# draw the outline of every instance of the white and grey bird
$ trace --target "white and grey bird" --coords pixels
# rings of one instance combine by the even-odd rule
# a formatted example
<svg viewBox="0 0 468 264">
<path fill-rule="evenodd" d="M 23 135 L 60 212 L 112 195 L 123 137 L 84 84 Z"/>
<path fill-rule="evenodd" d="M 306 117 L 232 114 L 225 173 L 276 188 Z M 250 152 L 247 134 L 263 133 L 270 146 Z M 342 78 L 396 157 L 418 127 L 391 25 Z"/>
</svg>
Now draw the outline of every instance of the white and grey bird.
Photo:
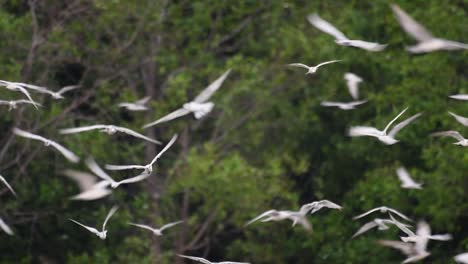
<svg viewBox="0 0 468 264">
<path fill-rule="evenodd" d="M 301 214 L 300 212 L 294 211 L 290 211 L 282 210 L 284 211 L 273 210 L 269 210 L 259 215 L 245 224 L 245 226 L 249 225 L 257 221 L 265 222 L 274 221 L 280 221 L 289 219 L 293 222 L 292 224 L 293 226 L 298 223 L 302 225 L 304 229 L 309 230 L 313 228 L 305 217 L 305 214 Z"/>
<path fill-rule="evenodd" d="M 240 262 L 226 261 L 216 262 L 212 262 L 200 257 L 195 257 L 191 256 L 183 255 L 178 254 L 179 257 L 185 258 L 196 261 L 201 263 L 208 264 L 251 264 L 247 262 Z"/>
<path fill-rule="evenodd" d="M 156 162 L 173 144 L 176 140 L 177 138 L 177 134 L 175 134 L 168 143 L 153 159 L 149 164 L 145 165 L 111 165 L 107 164 L 105 167 L 109 170 L 122 170 L 139 169 L 143 169 L 145 174 L 150 174 L 153 170 L 153 166 Z"/>
<path fill-rule="evenodd" d="M 118 132 L 124 133 L 130 135 L 134 137 L 139 138 L 152 143 L 156 144 L 160 144 L 162 143 L 154 139 L 152 139 L 132 130 L 127 128 L 113 125 L 109 125 L 97 124 L 98 125 L 94 125 L 81 127 L 62 129 L 60 131 L 61 134 L 72 134 L 90 131 L 95 130 L 100 130 L 100 132 L 107 133 L 108 135 L 112 135 Z"/>
<path fill-rule="evenodd" d="M 146 111 L 149 109 L 146 105 L 149 101 L 152 98 L 149 96 L 147 96 L 143 98 L 134 102 L 123 102 L 118 104 L 118 107 L 124 108 L 129 111 Z"/>
<path fill-rule="evenodd" d="M 468 252 L 464 253 L 462 253 L 455 256 L 454 259 L 457 263 L 468 264 Z"/>
<path fill-rule="evenodd" d="M 21 99 L 19 100 L 9 100 L 11 101 L 0 100 L 0 105 L 8 105 L 9 107 L 9 111 L 16 109 L 19 104 L 28 104 L 37 106 L 41 106 L 40 104 L 32 102 L 33 101 Z"/>
<path fill-rule="evenodd" d="M 376 227 L 377 227 L 377 229 L 381 231 L 383 230 L 387 230 L 391 227 L 389 227 L 390 224 L 395 225 L 394 221 L 390 219 L 386 219 L 376 218 L 375 219 L 367 223 L 360 227 L 360 229 L 351 237 L 354 238 Z M 404 225 L 407 227 L 412 227 L 409 225 Z"/>
<path fill-rule="evenodd" d="M 391 219 L 400 230 L 408 235 L 405 237 L 400 237 L 403 242 L 413 242 L 417 244 L 419 243 L 421 248 L 426 248 L 429 240 L 447 241 L 453 239 L 452 235 L 448 234 L 431 234 L 431 229 L 428 223 L 424 221 L 419 221 L 417 225 L 416 233 L 410 230 L 409 228 L 398 221 L 390 214 Z"/>
<path fill-rule="evenodd" d="M 398 21 L 403 29 L 413 38 L 419 42 L 416 45 L 407 47 L 407 50 L 412 53 L 424 53 L 431 52 L 439 50 L 451 50 L 468 49 L 468 44 L 463 43 L 434 37 L 426 28 L 417 22 L 403 10 L 397 5 L 393 4 L 392 3 L 391 7 Z"/>
<path fill-rule="evenodd" d="M 10 191 L 14 196 L 18 196 L 17 195 L 11 186 L 7 181 L 1 174 L 0 176 L 0 180 Z"/>
<path fill-rule="evenodd" d="M 41 141 L 43 142 L 45 146 L 51 146 L 58 150 L 61 154 L 71 162 L 76 163 L 79 161 L 79 157 L 72 152 L 56 142 L 38 135 L 22 130 L 18 128 L 14 128 L 13 131 L 14 134 L 22 137 L 31 139 Z"/>
<path fill-rule="evenodd" d="M 464 126 L 468 126 L 468 118 L 461 116 L 449 111 L 448 113 L 456 119 L 456 121 L 457 121 Z"/>
<path fill-rule="evenodd" d="M 183 104 L 182 108 L 180 108 L 165 116 L 153 122 L 147 124 L 142 127 L 144 128 L 148 128 L 155 125 L 160 123 L 169 121 L 188 114 L 192 113 L 196 119 L 200 119 L 212 111 L 215 103 L 208 101 L 215 92 L 220 88 L 222 84 L 229 74 L 231 70 L 229 69 L 207 87 L 194 99 L 190 102 Z"/>
<path fill-rule="evenodd" d="M 141 228 L 149 230 L 155 235 L 158 236 L 162 236 L 163 234 L 162 232 L 166 229 L 170 228 L 183 222 L 184 221 L 175 221 L 177 222 L 173 222 L 166 224 L 159 228 L 154 228 L 150 226 L 146 225 L 133 223 L 129 223 L 129 225 L 132 225 Z"/>
<path fill-rule="evenodd" d="M 38 103 L 34 101 L 28 91 L 22 86 L 18 83 L 11 82 L 0 80 L 0 86 L 2 86 L 9 90 L 14 91 L 18 91 L 24 94 L 35 108 L 38 109 Z"/>
<path fill-rule="evenodd" d="M 300 209 L 299 210 L 300 213 L 304 215 L 309 214 L 307 213 L 313 214 L 323 208 L 337 209 L 340 210 L 343 208 L 341 206 L 328 200 L 319 200 L 321 201 L 316 201 L 302 205 Z"/>
<path fill-rule="evenodd" d="M 375 52 L 384 50 L 387 45 L 385 44 L 380 44 L 375 42 L 371 42 L 360 40 L 352 40 L 347 37 L 333 25 L 326 21 L 316 14 L 311 14 L 306 17 L 310 23 L 318 29 L 334 37 L 335 41 L 338 45 L 355 47 L 369 51 Z"/>
<path fill-rule="evenodd" d="M 348 89 L 348 90 L 350 94 L 354 100 L 358 100 L 359 96 L 359 85 L 362 81 L 363 83 L 363 79 L 357 75 L 353 73 L 348 72 L 344 74 L 344 78 L 346 82 Z"/>
<path fill-rule="evenodd" d="M 2 218 L 0 218 L 0 227 L 6 234 L 10 235 L 14 235 L 14 233 L 10 227 L 6 224 Z"/>
<path fill-rule="evenodd" d="M 442 137 L 451 137 L 458 140 L 457 142 L 456 142 L 452 144 L 459 145 L 464 147 L 468 147 L 468 139 L 466 139 L 457 131 L 449 130 L 451 131 L 444 131 L 433 133 L 432 132 L 431 136 Z"/>
<path fill-rule="evenodd" d="M 422 248 L 416 244 L 414 243 L 403 242 L 399 241 L 385 240 L 380 240 L 377 242 L 381 245 L 394 248 L 399 250 L 408 257 L 401 263 L 410 263 L 419 261 L 429 256 L 430 254 L 431 253 L 426 250 L 426 248 Z"/>
<path fill-rule="evenodd" d="M 468 100 L 468 94 L 458 94 L 454 95 L 450 95 L 449 97 L 453 99 L 459 100 L 466 101 Z"/>
<path fill-rule="evenodd" d="M 356 126 L 349 129 L 348 135 L 352 137 L 368 136 L 375 137 L 380 141 L 387 145 L 391 145 L 400 141 L 395 138 L 396 134 L 402 129 L 419 117 L 423 113 L 419 113 L 401 122 L 396 125 L 387 133 L 387 131 L 390 127 L 408 108 L 406 108 L 392 120 L 388 123 L 386 127 L 382 131 L 377 129 L 373 127 L 363 126 Z"/>
<path fill-rule="evenodd" d="M 318 68 L 324 65 L 325 65 L 333 63 L 343 61 L 341 60 L 333 60 L 329 61 L 323 62 L 315 66 L 310 66 L 300 63 L 294 63 L 288 64 L 288 66 L 304 68 L 307 69 L 306 75 L 309 74 L 314 74 L 317 72 Z"/>
<path fill-rule="evenodd" d="M 106 229 L 106 225 L 109 220 L 112 216 L 117 210 L 118 208 L 117 206 L 113 206 L 107 215 L 105 220 L 102 226 L 102 230 L 100 231 L 99 232 L 96 228 L 87 226 L 75 220 L 71 219 L 68 219 L 71 221 L 81 226 L 97 236 L 101 239 L 103 240 L 106 239 L 108 230 Z"/>
<path fill-rule="evenodd" d="M 45 87 L 37 86 L 28 84 L 20 83 L 19 84 L 26 88 L 30 89 L 37 92 L 50 95 L 52 98 L 57 99 L 64 99 L 63 94 L 69 91 L 77 89 L 81 87 L 80 85 L 73 85 L 65 86 L 58 91 L 56 92 L 49 89 Z"/>
<path fill-rule="evenodd" d="M 422 183 L 419 183 L 413 180 L 410 175 L 408 171 L 403 167 L 399 167 L 398 169 L 397 167 L 396 173 L 398 177 L 401 182 L 401 186 L 402 188 L 411 189 L 422 189 Z"/>
<path fill-rule="evenodd" d="M 351 110 L 356 109 L 356 107 L 363 104 L 367 102 L 367 100 L 359 100 L 361 101 L 342 102 L 326 101 L 322 101 L 321 104 L 322 106 L 329 107 L 336 107 L 342 110 Z"/>
<path fill-rule="evenodd" d="M 70 198 L 70 199 L 75 200 L 82 200 L 87 201 L 100 199 L 107 196 L 113 192 L 107 187 L 110 185 L 109 181 L 105 180 L 98 181 L 99 178 L 96 176 L 86 172 L 77 171 L 68 169 L 63 171 L 62 170 L 62 174 L 75 181 L 79 187 L 82 193 L 80 193 Z"/>
<path fill-rule="evenodd" d="M 359 219 L 372 213 L 378 211 L 381 213 L 393 213 L 404 219 L 408 221 L 412 221 L 410 218 L 394 209 L 385 206 L 381 206 L 370 210 L 353 218 L 355 220 Z"/>
<path fill-rule="evenodd" d="M 137 176 L 125 179 L 117 182 L 106 173 L 100 167 L 95 161 L 92 157 L 88 157 L 85 162 L 88 167 L 95 175 L 108 182 L 112 188 L 116 188 L 123 184 L 127 184 L 134 183 L 145 180 L 147 178 L 152 174 L 145 172 Z"/>
</svg>

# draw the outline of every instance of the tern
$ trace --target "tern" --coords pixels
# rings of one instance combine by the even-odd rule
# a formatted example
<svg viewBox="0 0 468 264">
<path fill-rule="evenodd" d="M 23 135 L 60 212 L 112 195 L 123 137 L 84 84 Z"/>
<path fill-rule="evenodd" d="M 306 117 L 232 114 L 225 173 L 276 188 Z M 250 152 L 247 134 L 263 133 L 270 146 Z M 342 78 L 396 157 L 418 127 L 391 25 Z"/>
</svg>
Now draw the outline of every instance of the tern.
<svg viewBox="0 0 468 264">
<path fill-rule="evenodd" d="M 343 102 L 324 101 L 321 102 L 321 105 L 327 107 L 337 107 L 342 110 L 352 110 L 357 108 L 355 107 L 363 104 L 367 102 L 367 100 L 360 100 L 362 101 Z"/>
<path fill-rule="evenodd" d="M 381 51 L 385 49 L 387 45 L 359 40 L 352 40 L 347 38 L 344 34 L 331 24 L 320 17 L 316 14 L 312 14 L 307 16 L 308 21 L 314 26 L 318 29 L 326 33 L 335 37 L 335 42 L 340 45 L 345 46 L 350 46 L 355 47 L 374 52 Z"/>
<path fill-rule="evenodd" d="M 33 134 L 29 132 L 16 128 L 14 128 L 13 131 L 14 134 L 23 137 L 35 140 L 41 141 L 43 142 L 45 146 L 51 146 L 58 150 L 61 154 L 71 162 L 76 163 L 79 161 L 79 157 L 77 156 L 72 152 L 54 141 L 50 140 L 38 135 Z"/>
<path fill-rule="evenodd" d="M 387 225 L 391 224 L 395 225 L 394 221 L 390 219 L 385 219 L 375 218 L 375 219 L 363 225 L 352 237 L 353 238 L 354 238 L 376 227 L 379 229 L 377 230 L 388 230 L 390 227 Z M 410 227 L 409 225 L 405 225 L 406 227 Z"/>
<path fill-rule="evenodd" d="M 288 219 L 292 221 L 293 221 L 293 226 L 297 223 L 301 224 L 306 230 L 311 230 L 312 228 L 310 224 L 305 217 L 305 214 L 301 214 L 300 212 L 288 211 L 268 210 L 246 223 L 245 226 L 249 225 L 257 221 L 265 222 L 272 221 L 280 221 Z"/>
<path fill-rule="evenodd" d="M 412 221 L 412 220 L 403 214 L 394 209 L 385 206 L 381 206 L 370 210 L 360 215 L 354 217 L 353 219 L 356 220 L 368 215 L 374 212 L 379 211 L 382 213 L 393 213 L 404 219 L 408 221 Z"/>
<path fill-rule="evenodd" d="M 449 96 L 450 98 L 458 100 L 462 100 L 464 101 L 468 100 L 468 94 L 456 94 L 458 95 L 453 95 Z"/>
<path fill-rule="evenodd" d="M 316 201 L 302 205 L 299 211 L 301 214 L 305 215 L 308 213 L 313 214 L 323 208 L 337 209 L 340 210 L 343 208 L 341 206 L 328 200 L 319 200 L 321 201 Z"/>
<path fill-rule="evenodd" d="M 395 137 L 398 132 L 417 118 L 423 113 L 419 113 L 401 122 L 396 125 L 387 133 L 387 131 L 392 124 L 409 108 L 406 108 L 392 120 L 389 122 L 383 131 L 377 129 L 373 127 L 361 126 L 351 127 L 349 131 L 349 136 L 353 137 L 366 136 L 376 137 L 379 140 L 385 144 L 390 145 L 397 143 L 400 140 L 396 140 Z"/>
<path fill-rule="evenodd" d="M 435 136 L 440 137 L 438 136 L 446 137 L 450 137 L 454 138 L 458 140 L 459 141 L 452 144 L 463 146 L 464 147 L 468 147 L 468 139 L 466 139 L 457 131 L 449 130 L 451 131 L 445 131 L 433 133 L 432 132 L 431 136 Z"/>
<path fill-rule="evenodd" d="M 118 104 L 118 107 L 124 108 L 129 111 L 145 111 L 149 109 L 146 105 L 152 97 L 148 96 L 134 102 L 123 102 Z"/>
<path fill-rule="evenodd" d="M 65 86 L 59 90 L 60 91 L 55 92 L 44 87 L 37 86 L 28 84 L 21 83 L 17 83 L 20 85 L 24 87 L 40 93 L 47 94 L 49 94 L 52 98 L 57 99 L 63 99 L 65 98 L 61 95 L 69 91 L 77 89 L 81 87 L 80 85 L 73 85 Z"/>
<path fill-rule="evenodd" d="M 190 256 L 184 255 L 182 255 L 178 254 L 179 257 L 190 259 L 201 263 L 208 264 L 249 264 L 251 263 L 243 262 L 235 262 L 231 261 L 213 262 L 209 261 L 203 258 Z"/>
<path fill-rule="evenodd" d="M 75 200 L 84 200 L 86 201 L 99 199 L 108 196 L 113 192 L 107 188 L 110 184 L 109 181 L 105 180 L 97 181 L 98 177 L 93 175 L 89 173 L 72 170 L 63 170 L 62 174 L 75 181 L 78 185 L 81 191 L 81 193 L 70 198 L 70 199 Z"/>
<path fill-rule="evenodd" d="M 220 88 L 222 84 L 229 74 L 231 70 L 229 69 L 222 75 L 201 92 L 193 101 L 184 104 L 180 109 L 176 110 L 169 114 L 155 121 L 150 123 L 143 126 L 143 128 L 148 128 L 155 125 L 160 123 L 169 121 L 188 114 L 193 113 L 195 118 L 199 119 L 203 117 L 210 112 L 211 112 L 214 106 L 214 103 L 208 101 L 215 92 Z"/>
<path fill-rule="evenodd" d="M 177 221 L 175 222 L 169 223 L 165 225 L 164 225 L 160 228 L 159 229 L 151 227 L 147 225 L 133 223 L 129 223 L 129 225 L 137 226 L 138 227 L 152 231 L 153 234 L 157 236 L 162 236 L 163 234 L 162 232 L 166 229 L 170 228 L 183 222 L 184 221 Z"/>
<path fill-rule="evenodd" d="M 145 173 L 151 173 L 153 170 L 153 166 L 156 162 L 173 144 L 177 138 L 177 134 L 175 134 L 168 143 L 153 159 L 149 164 L 145 165 L 109 165 L 109 164 L 104 167 L 109 170 L 120 170 L 139 169 L 143 169 Z"/>
<path fill-rule="evenodd" d="M 116 212 L 118 208 L 117 206 L 113 206 L 107 215 L 102 227 L 102 231 L 99 231 L 95 228 L 87 226 L 75 220 L 71 219 L 68 219 L 71 221 L 83 227 L 92 233 L 98 236 L 100 239 L 105 240 L 107 236 L 106 224 L 115 212 Z"/>
<path fill-rule="evenodd" d="M 456 262 L 464 264 L 468 264 L 468 252 L 460 254 L 459 254 L 454 257 L 454 259 Z"/>
<path fill-rule="evenodd" d="M 10 191 L 14 196 L 18 196 L 17 195 L 13 189 L 10 185 L 2 175 L 0 175 L 0 180 Z"/>
<path fill-rule="evenodd" d="M 415 182 L 411 177 L 407 170 L 403 167 L 399 167 L 398 169 L 397 167 L 396 173 L 398 177 L 401 182 L 401 186 L 402 188 L 413 189 L 422 189 L 422 183 Z"/>
<path fill-rule="evenodd" d="M 16 109 L 18 104 L 29 104 L 37 106 L 41 106 L 40 104 L 32 102 L 32 101 L 22 99 L 20 100 L 12 100 L 10 101 L 0 100 L 0 105 L 8 105 L 9 107 L 9 111 Z"/>
<path fill-rule="evenodd" d="M 358 100 L 359 94 L 359 83 L 363 82 L 363 79 L 355 74 L 349 72 L 344 74 L 344 78 L 347 84 L 347 85 L 349 92 L 354 100 Z"/>
<path fill-rule="evenodd" d="M 458 115 L 452 112 L 448 112 L 449 114 L 455 118 L 458 122 L 464 126 L 468 126 L 468 118 Z"/>
<path fill-rule="evenodd" d="M 451 50 L 468 49 L 468 44 L 463 43 L 434 37 L 426 28 L 417 22 L 404 11 L 398 5 L 392 4 L 391 7 L 398 21 L 403 29 L 413 38 L 418 41 L 418 44 L 413 46 L 407 47 L 407 50 L 412 53 L 424 53 L 431 52 L 439 50 Z"/>
<path fill-rule="evenodd" d="M 90 157 L 85 160 L 86 164 L 91 171 L 96 175 L 102 179 L 108 182 L 112 188 L 116 188 L 123 184 L 135 183 L 136 182 L 142 181 L 149 177 L 152 174 L 148 173 L 143 173 L 137 176 L 123 180 L 118 182 L 113 179 L 106 173 L 102 170 L 94 160 L 94 159 Z"/>
<path fill-rule="evenodd" d="M 425 249 L 429 240 L 447 241 L 452 239 L 452 235 L 448 234 L 434 234 L 436 235 L 431 234 L 431 229 L 428 223 L 424 221 L 418 221 L 416 233 L 410 230 L 407 226 L 403 224 L 398 221 L 390 214 L 390 216 L 395 225 L 402 231 L 407 234 L 407 237 L 400 237 L 403 242 L 413 242 L 417 244 L 420 243 Z"/>
<path fill-rule="evenodd" d="M 22 86 L 17 83 L 0 80 L 0 86 L 4 86 L 7 89 L 13 91 L 18 91 L 24 94 L 36 109 L 38 109 L 37 105 L 38 106 L 39 104 L 34 101 L 27 90 Z"/>
<path fill-rule="evenodd" d="M 84 132 L 94 130 L 100 130 L 100 132 L 103 132 L 109 134 L 107 135 L 112 135 L 118 132 L 124 133 L 132 136 L 138 138 L 148 141 L 155 144 L 162 144 L 159 141 L 152 139 L 132 130 L 124 127 L 121 127 L 113 125 L 109 125 L 97 124 L 98 125 L 94 125 L 74 128 L 61 129 L 60 132 L 62 134 L 71 134 Z"/>
<path fill-rule="evenodd" d="M 429 256 L 430 254 L 431 253 L 426 250 L 426 248 L 422 248 L 416 244 L 414 243 L 409 243 L 398 241 L 384 240 L 380 240 L 377 242 L 381 245 L 394 248 L 400 250 L 403 254 L 407 255 L 407 258 L 401 263 L 409 263 L 416 262 L 425 258 Z"/>
<path fill-rule="evenodd" d="M 0 218 L 0 227 L 6 234 L 10 235 L 14 235 L 14 233 L 10 227 L 4 222 L 2 218 Z"/>
<path fill-rule="evenodd" d="M 315 74 L 319 67 L 325 65 L 341 61 L 343 60 L 330 60 L 332 61 L 327 61 L 319 64 L 315 66 L 310 66 L 300 63 L 294 63 L 288 64 L 288 66 L 304 68 L 307 69 L 306 75 L 309 74 Z"/>
</svg>

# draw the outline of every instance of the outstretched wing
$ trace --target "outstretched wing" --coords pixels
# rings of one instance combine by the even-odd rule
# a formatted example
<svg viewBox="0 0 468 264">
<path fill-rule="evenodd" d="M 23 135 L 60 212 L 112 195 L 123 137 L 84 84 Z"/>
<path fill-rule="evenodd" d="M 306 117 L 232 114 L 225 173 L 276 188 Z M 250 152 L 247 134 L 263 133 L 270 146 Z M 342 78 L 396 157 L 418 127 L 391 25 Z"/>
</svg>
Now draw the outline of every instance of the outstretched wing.
<svg viewBox="0 0 468 264">
<path fill-rule="evenodd" d="M 161 144 L 161 142 L 150 138 L 143 135 L 130 129 L 122 127 L 114 127 L 119 131 L 135 137 L 151 142 L 155 144 Z"/>
<path fill-rule="evenodd" d="M 184 221 L 178 221 L 170 223 L 169 223 L 165 225 L 163 225 L 160 229 L 161 233 L 164 230 L 179 224 L 183 222 Z"/>
<path fill-rule="evenodd" d="M 179 257 L 185 258 L 200 262 L 200 263 L 209 264 L 213 264 L 213 263 L 203 258 L 190 256 L 182 255 L 178 254 Z"/>
<path fill-rule="evenodd" d="M 66 86 L 60 89 L 60 90 L 56 93 L 60 95 L 72 90 L 77 89 L 81 87 L 81 85 L 68 85 L 70 86 Z"/>
<path fill-rule="evenodd" d="M 388 134 L 388 136 L 393 137 L 395 137 L 398 132 L 406 126 L 408 125 L 420 116 L 423 114 L 421 113 L 417 113 L 419 114 L 414 115 L 407 119 L 399 123 L 392 128 Z"/>
<path fill-rule="evenodd" d="M 398 21 L 403 29 L 410 35 L 417 40 L 421 42 L 423 42 L 431 39 L 434 38 L 430 32 L 427 29 L 417 22 L 396 4 L 392 4 L 391 7 Z"/>
<path fill-rule="evenodd" d="M 463 136 L 457 131 L 444 131 L 440 132 L 432 133 L 431 136 L 446 136 L 454 138 L 460 141 L 461 141 L 465 140 Z"/>
<path fill-rule="evenodd" d="M 133 223 L 129 223 L 127 224 L 131 225 L 141 228 L 146 229 L 152 231 L 153 231 L 155 230 L 151 227 L 147 225 L 137 224 Z"/>
<path fill-rule="evenodd" d="M 456 94 L 458 95 L 453 95 L 449 96 L 450 98 L 460 100 L 468 100 L 468 94 Z"/>
<path fill-rule="evenodd" d="M 249 225 L 265 217 L 269 216 L 273 214 L 277 214 L 278 212 L 275 210 L 271 210 L 267 211 L 263 213 L 246 223 L 245 226 Z"/>
<path fill-rule="evenodd" d="M 62 174 L 76 182 L 81 190 L 81 191 L 85 191 L 90 189 L 95 185 L 97 181 L 95 176 L 89 173 L 85 172 L 77 171 L 69 169 L 65 170 L 60 173 Z"/>
<path fill-rule="evenodd" d="M 317 65 L 316 68 L 318 68 L 324 65 L 325 65 L 341 61 L 343 60 L 332 60 L 330 61 L 323 62 Z"/>
<path fill-rule="evenodd" d="M 56 149 L 66 158 L 71 162 L 75 163 L 79 162 L 80 158 L 72 152 L 55 141 L 49 140 L 51 146 L 52 146 Z"/>
<path fill-rule="evenodd" d="M 348 132 L 348 135 L 352 137 L 367 136 L 377 136 L 381 134 L 381 131 L 373 127 L 363 126 L 354 126 L 356 127 L 351 127 Z"/>
<path fill-rule="evenodd" d="M 106 164 L 105 167 L 108 170 L 122 170 L 139 169 L 145 169 L 145 166 L 139 165 L 112 165 Z"/>
<path fill-rule="evenodd" d="M 117 206 L 113 206 L 107 215 L 102 227 L 103 232 L 105 230 L 106 230 L 105 228 L 107 223 L 114 213 L 116 212 L 118 208 Z"/>
<path fill-rule="evenodd" d="M 118 183 L 122 184 L 126 184 L 133 183 L 145 180 L 147 178 L 152 174 L 149 173 L 145 173 L 134 177 L 123 180 Z"/>
<path fill-rule="evenodd" d="M 364 233 L 377 226 L 377 223 L 374 221 L 370 221 L 372 222 L 369 222 L 363 225 L 352 237 L 353 238 L 354 238 Z"/>
<path fill-rule="evenodd" d="M 401 112 L 393 119 L 389 122 L 385 128 L 384 127 L 383 133 L 387 133 L 388 128 L 402 115 L 405 113 L 408 108 L 408 107 L 406 108 Z"/>
<path fill-rule="evenodd" d="M 350 72 L 344 74 L 344 79 L 345 79 L 347 84 L 348 90 L 354 100 L 357 100 L 359 96 L 359 83 L 362 82 L 362 78 L 352 73 L 348 73 Z"/>
<path fill-rule="evenodd" d="M 61 129 L 59 130 L 60 134 L 70 134 L 77 133 L 94 130 L 99 129 L 103 129 L 107 127 L 108 126 L 104 125 L 98 124 L 99 125 L 95 125 L 80 127 L 73 128 Z"/>
<path fill-rule="evenodd" d="M 381 209 L 381 207 L 377 207 L 377 208 L 372 209 L 364 213 L 357 216 L 353 217 L 353 220 L 356 220 L 368 215 L 372 213 Z"/>
<path fill-rule="evenodd" d="M 80 223 L 80 222 L 77 221 L 72 219 L 68 219 L 71 221 L 81 226 L 91 232 L 95 234 L 98 234 L 99 232 L 96 228 L 90 227 Z"/>
<path fill-rule="evenodd" d="M 0 176 L 0 181 L 3 182 L 4 185 L 16 196 L 17 196 L 15 192 L 8 182 L 6 180 L 1 174 Z"/>
<path fill-rule="evenodd" d="M 14 128 L 13 131 L 14 134 L 22 137 L 31 139 L 38 140 L 44 142 L 48 142 L 49 140 L 41 136 L 22 130 L 18 128 Z"/>
<path fill-rule="evenodd" d="M 189 110 L 182 108 L 180 108 L 165 116 L 153 122 L 147 124 L 143 126 L 143 128 L 147 128 L 158 124 L 161 123 L 169 121 L 188 114 L 191 112 Z"/>
<path fill-rule="evenodd" d="M 141 105 L 145 105 L 151 98 L 151 96 L 147 96 L 134 102 L 134 104 Z"/>
<path fill-rule="evenodd" d="M 300 63 L 290 63 L 292 64 L 287 64 L 288 66 L 297 67 L 308 69 L 310 68 L 310 67 L 304 64 Z"/>
<path fill-rule="evenodd" d="M 229 69 L 224 73 L 217 79 L 213 82 L 198 95 L 193 101 L 199 103 L 203 103 L 207 101 L 220 87 L 229 74 L 231 70 L 232 69 Z"/>
<path fill-rule="evenodd" d="M 170 141 L 169 141 L 166 145 L 153 159 L 150 164 L 152 165 L 168 150 L 173 144 L 176 140 L 178 136 L 177 134 L 174 134 Z"/>
<path fill-rule="evenodd" d="M 107 181 L 112 182 L 114 181 L 108 174 L 101 169 L 101 168 L 92 157 L 88 157 L 85 162 L 87 166 L 94 174 L 102 179 Z"/>
<path fill-rule="evenodd" d="M 452 112 L 447 112 L 451 115 L 461 124 L 464 126 L 468 126 L 468 118 L 458 115 Z"/>
<path fill-rule="evenodd" d="M 394 248 L 399 250 L 405 254 L 406 255 L 411 255 L 413 252 L 412 247 L 414 246 L 410 243 L 407 243 L 398 241 L 384 240 L 380 240 L 377 242 L 381 245 Z"/>
<path fill-rule="evenodd" d="M 14 235 L 13 231 L 12 230 L 3 220 L 3 219 L 0 218 L 0 227 L 3 231 L 9 235 Z"/>
<path fill-rule="evenodd" d="M 343 40 L 348 38 L 344 35 L 344 34 L 331 24 L 328 22 L 324 20 L 316 14 L 311 14 L 307 16 L 308 21 L 314 26 L 318 29 L 324 32 L 333 36 L 338 40 Z"/>
</svg>

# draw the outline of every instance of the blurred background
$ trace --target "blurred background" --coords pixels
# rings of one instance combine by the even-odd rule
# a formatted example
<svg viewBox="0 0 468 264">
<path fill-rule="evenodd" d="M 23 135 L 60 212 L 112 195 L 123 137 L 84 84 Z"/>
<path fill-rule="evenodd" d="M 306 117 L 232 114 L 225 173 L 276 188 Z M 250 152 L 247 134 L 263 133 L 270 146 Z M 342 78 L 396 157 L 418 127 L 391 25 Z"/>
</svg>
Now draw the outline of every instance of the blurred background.
<svg viewBox="0 0 468 264">
<path fill-rule="evenodd" d="M 400 252 L 376 244 L 377 239 L 398 239 L 398 230 L 393 228 L 385 232 L 372 231 L 353 240 L 351 236 L 365 221 L 353 221 L 351 217 L 377 206 L 386 205 L 397 209 L 416 220 L 423 219 L 429 222 L 434 233 L 451 233 L 455 238 L 449 242 L 429 242 L 430 257 L 423 263 L 450 263 L 453 256 L 468 250 L 468 151 L 452 144 L 452 139 L 430 138 L 429 133 L 442 130 L 456 130 L 468 137 L 468 130 L 448 115 L 447 110 L 468 117 L 468 103 L 448 99 L 450 94 L 468 93 L 468 51 L 458 51 L 411 55 L 404 47 L 415 43 L 400 27 L 386 1 L 286 1 L 96 0 L 44 1 L 0 0 L 0 79 L 41 85 L 56 90 L 62 86 L 80 84 L 82 88 L 69 92 L 62 101 L 34 93 L 34 98 L 43 105 L 40 112 L 29 106 L 9 111 L 7 107 L 0 108 L 0 171 L 19 195 L 15 199 L 2 184 L 0 188 L 0 217 L 13 228 L 15 237 L 0 233 L 0 263 L 189 263 L 175 254 L 202 256 L 214 261 L 229 260 L 259 263 L 398 263 L 405 258 Z M 110 136 L 95 131 L 66 136 L 58 134 L 58 129 L 93 124 L 113 124 L 134 129 L 166 143 L 175 132 L 179 134 L 178 142 L 158 161 L 152 176 L 147 181 L 120 187 L 106 198 L 88 202 L 69 200 L 80 191 L 75 183 L 61 174 L 64 169 L 87 170 L 83 163 L 71 164 L 59 154 L 40 143 L 15 137 L 11 131 L 14 126 L 57 140 L 83 158 L 93 156 L 99 164 L 147 164 L 162 147 L 121 134 Z M 468 42 L 468 1 L 463 0 L 419 1 L 394 1 L 437 36 L 463 42 Z M 212 99 L 216 105 L 213 112 L 198 121 L 188 116 L 144 130 L 142 126 L 176 109 L 196 95 L 230 67 L 233 71 Z M 323 210 L 309 217 L 314 231 L 309 233 L 287 221 L 243 225 L 249 220 L 268 209 L 297 210 L 301 204 L 326 198 L 343 206 L 343 211 Z M 423 111 L 423 116 L 398 135 L 399 143 L 388 147 L 372 138 L 350 138 L 345 133 L 350 126 L 367 125 L 382 128 L 405 107 L 409 107 L 406 117 Z M 352 38 L 390 44 L 382 53 L 335 45 L 332 37 L 311 26 L 305 18 L 309 13 L 317 13 Z M 368 103 L 352 111 L 320 107 L 320 101 L 351 101 L 343 76 L 346 71 L 363 77 L 360 94 Z M 67 219 L 72 218 L 99 228 L 113 204 L 120 208 L 108 223 L 108 238 L 103 241 Z M 129 226 L 128 221 L 156 226 L 176 220 L 186 221 L 157 238 L 144 230 Z M 402 189 L 394 169 L 404 165 L 415 179 L 424 183 L 422 191 Z M 119 102 L 136 100 L 151 95 L 150 110 L 145 112 L 129 112 L 117 107 Z M 333 59 L 345 60 L 322 68 L 314 75 L 304 75 L 305 70 L 286 67 L 288 63 L 300 62 L 310 65 Z M 0 88 L 3 100 L 21 97 L 16 93 Z M 119 180 L 132 175 L 127 171 L 110 174 Z"/>
</svg>

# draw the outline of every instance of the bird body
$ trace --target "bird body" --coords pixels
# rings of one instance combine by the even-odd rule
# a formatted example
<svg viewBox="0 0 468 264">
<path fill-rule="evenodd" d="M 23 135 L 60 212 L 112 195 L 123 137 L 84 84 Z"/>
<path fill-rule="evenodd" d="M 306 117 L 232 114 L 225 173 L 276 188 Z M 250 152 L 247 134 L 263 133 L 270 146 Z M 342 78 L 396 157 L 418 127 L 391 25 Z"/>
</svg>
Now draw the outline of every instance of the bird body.
<svg viewBox="0 0 468 264">
<path fill-rule="evenodd" d="M 401 182 L 401 186 L 402 188 L 413 189 L 422 189 L 422 184 L 420 183 L 415 182 L 411 177 L 407 170 L 403 167 L 399 167 L 396 171 L 397 175 Z"/>
</svg>

